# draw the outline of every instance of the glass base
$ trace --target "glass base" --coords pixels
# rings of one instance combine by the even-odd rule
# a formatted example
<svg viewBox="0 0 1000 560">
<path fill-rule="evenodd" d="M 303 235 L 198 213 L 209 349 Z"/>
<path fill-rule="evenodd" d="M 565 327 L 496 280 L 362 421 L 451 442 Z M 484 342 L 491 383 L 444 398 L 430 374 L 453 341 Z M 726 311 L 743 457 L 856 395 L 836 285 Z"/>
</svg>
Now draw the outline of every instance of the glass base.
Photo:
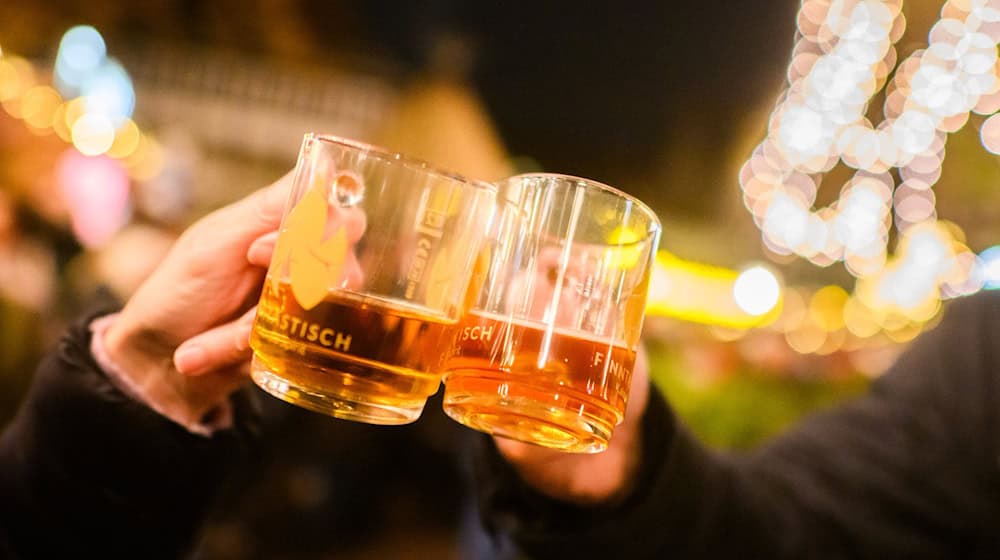
<svg viewBox="0 0 1000 560">
<path fill-rule="evenodd" d="M 576 397 L 567 393 L 554 394 L 551 389 L 547 390 L 507 379 L 492 379 L 468 376 L 446 376 L 443 408 L 447 415 L 456 421 L 471 428 L 497 436 L 567 452 L 584 453 L 597 453 L 606 449 L 618 417 L 607 405 L 602 406 L 594 403 L 592 398 Z"/>
<path fill-rule="evenodd" d="M 255 355 L 251 363 L 251 376 L 256 385 L 268 393 L 282 400 L 309 410 L 346 420 L 379 425 L 400 425 L 412 423 L 419 418 L 424 407 L 424 402 L 411 405 L 401 404 L 393 405 L 374 403 L 346 395 L 334 395 L 319 393 L 308 388 L 289 381 L 270 369 Z"/>
</svg>

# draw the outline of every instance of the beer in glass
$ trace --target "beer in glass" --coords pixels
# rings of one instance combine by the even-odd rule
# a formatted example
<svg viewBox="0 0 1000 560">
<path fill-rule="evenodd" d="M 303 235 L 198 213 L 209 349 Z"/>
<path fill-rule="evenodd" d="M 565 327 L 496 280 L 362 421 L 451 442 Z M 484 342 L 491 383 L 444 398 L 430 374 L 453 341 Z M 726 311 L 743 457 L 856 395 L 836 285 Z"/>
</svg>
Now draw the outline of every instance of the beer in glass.
<svg viewBox="0 0 1000 560">
<path fill-rule="evenodd" d="M 290 195 L 259 304 L 251 336 L 253 381 L 268 393 L 299 406 L 341 418 L 376 424 L 405 424 L 418 419 L 427 398 L 439 389 L 442 358 L 456 331 L 476 259 L 494 211 L 494 185 L 472 181 L 381 149 L 337 137 L 307 134 L 303 142 Z"/>
<path fill-rule="evenodd" d="M 476 302 L 460 321 L 444 364 L 445 376 L 444 410 L 462 424 L 491 434 L 572 452 L 597 452 L 605 449 L 616 425 L 623 419 L 643 317 L 652 263 L 659 239 L 660 225 L 656 215 L 642 202 L 613 188 L 593 181 L 557 174 L 520 175 L 501 182 L 493 230 L 478 258 L 484 274 L 477 283 Z"/>
</svg>

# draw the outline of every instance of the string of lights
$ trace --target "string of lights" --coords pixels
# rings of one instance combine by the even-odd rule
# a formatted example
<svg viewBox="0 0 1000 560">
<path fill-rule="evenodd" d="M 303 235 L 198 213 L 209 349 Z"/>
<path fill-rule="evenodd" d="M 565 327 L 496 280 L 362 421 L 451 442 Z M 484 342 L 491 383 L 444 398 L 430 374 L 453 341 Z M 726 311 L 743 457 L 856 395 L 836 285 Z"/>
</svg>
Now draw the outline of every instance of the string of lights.
<svg viewBox="0 0 1000 560">
<path fill-rule="evenodd" d="M 859 279 L 853 294 L 839 305 L 849 330 L 857 336 L 872 336 L 880 331 L 906 331 L 935 317 L 942 298 L 966 295 L 991 284 L 983 261 L 964 244 L 964 233 L 955 225 L 937 218 L 933 187 L 940 177 L 947 135 L 966 125 L 970 112 L 990 114 L 1000 108 L 997 45 L 1000 40 L 1000 0 L 949 0 L 931 30 L 927 48 L 914 52 L 897 66 L 896 44 L 907 27 L 900 0 L 803 0 L 797 15 L 798 36 L 788 70 L 788 84 L 771 115 L 767 135 L 741 169 L 740 183 L 745 204 L 762 233 L 763 244 L 774 253 L 801 257 L 823 267 L 842 260 L 849 272 Z M 824 174 L 840 163 L 855 170 L 832 205 L 813 209 Z M 995 116 L 985 120 L 981 135 L 986 149 L 1000 152 L 1000 123 Z M 884 89 L 883 120 L 875 125 L 868 117 L 870 100 Z M 893 224 L 900 235 L 892 256 L 887 248 Z"/>
</svg>

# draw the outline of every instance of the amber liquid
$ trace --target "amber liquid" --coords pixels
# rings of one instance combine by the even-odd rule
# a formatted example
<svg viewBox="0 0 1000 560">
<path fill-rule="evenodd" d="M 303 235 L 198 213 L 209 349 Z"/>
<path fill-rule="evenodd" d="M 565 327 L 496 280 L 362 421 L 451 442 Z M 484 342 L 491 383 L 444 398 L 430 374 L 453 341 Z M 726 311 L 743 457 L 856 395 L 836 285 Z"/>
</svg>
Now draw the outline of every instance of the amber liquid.
<svg viewBox="0 0 1000 560">
<path fill-rule="evenodd" d="M 425 400 L 439 388 L 442 346 L 453 338 L 457 322 L 419 306 L 405 306 L 398 303 L 344 292 L 333 293 L 308 312 L 299 306 L 288 283 L 267 279 L 259 305 L 250 343 L 255 355 L 253 374 L 255 382 L 268 392 L 293 404 L 342 418 L 378 424 L 401 424 L 411 422 L 420 416 Z"/>
<path fill-rule="evenodd" d="M 454 344 L 443 365 L 446 389 L 444 399 L 445 411 L 454 419 L 470 427 L 496 435 L 567 451 L 580 452 L 597 452 L 605 449 L 614 428 L 623 418 L 636 352 L 608 339 L 589 338 L 536 323 L 510 322 L 503 317 L 473 312 L 460 321 Z"/>
</svg>

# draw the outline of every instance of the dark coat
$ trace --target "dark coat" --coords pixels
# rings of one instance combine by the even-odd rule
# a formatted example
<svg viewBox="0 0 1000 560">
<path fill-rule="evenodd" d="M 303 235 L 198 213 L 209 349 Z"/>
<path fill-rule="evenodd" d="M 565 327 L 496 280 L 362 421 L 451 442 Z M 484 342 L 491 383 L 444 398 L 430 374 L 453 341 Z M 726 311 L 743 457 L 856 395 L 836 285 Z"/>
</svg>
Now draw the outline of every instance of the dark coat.
<svg viewBox="0 0 1000 560">
<path fill-rule="evenodd" d="M 633 494 L 613 508 L 578 508 L 548 499 L 525 485 L 485 439 L 480 488 L 487 526 L 510 537 L 533 558 L 698 558 L 779 559 L 783 558 L 972 559 L 1000 558 L 1000 293 L 986 292 L 952 303 L 941 325 L 916 341 L 864 397 L 812 417 L 756 451 L 741 455 L 719 455 L 704 448 L 683 428 L 663 398 L 654 391 L 642 425 L 643 461 Z"/>
</svg>

